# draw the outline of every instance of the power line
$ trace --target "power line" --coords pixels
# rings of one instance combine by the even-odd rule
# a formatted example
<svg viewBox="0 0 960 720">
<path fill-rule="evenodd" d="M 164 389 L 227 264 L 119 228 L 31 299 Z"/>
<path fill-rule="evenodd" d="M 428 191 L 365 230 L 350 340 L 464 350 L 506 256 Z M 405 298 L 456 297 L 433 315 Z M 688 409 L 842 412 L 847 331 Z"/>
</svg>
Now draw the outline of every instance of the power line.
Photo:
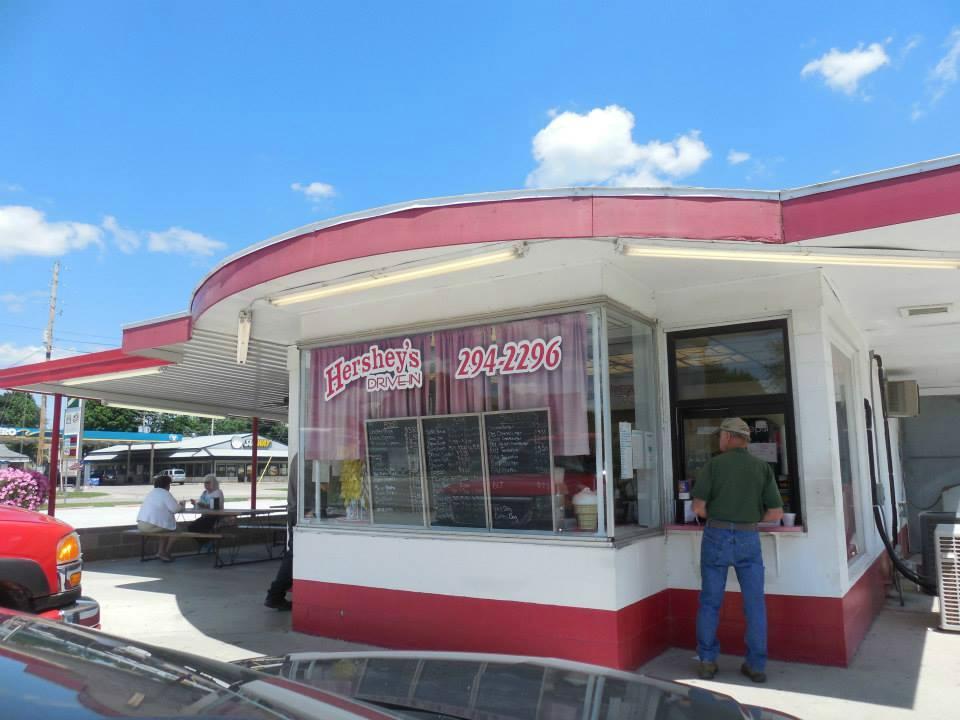
<svg viewBox="0 0 960 720">
<path fill-rule="evenodd" d="M 96 334 L 79 332 L 59 330 L 57 334 L 61 336 L 66 335 L 72 335 L 80 337 L 89 337 L 109 340 L 113 340 L 116 344 L 116 338 Z M 21 325 L 12 323 L 0 322 L 0 326 L 13 327 L 20 329 L 37 330 L 43 331 L 43 328 L 36 326 Z"/>
</svg>

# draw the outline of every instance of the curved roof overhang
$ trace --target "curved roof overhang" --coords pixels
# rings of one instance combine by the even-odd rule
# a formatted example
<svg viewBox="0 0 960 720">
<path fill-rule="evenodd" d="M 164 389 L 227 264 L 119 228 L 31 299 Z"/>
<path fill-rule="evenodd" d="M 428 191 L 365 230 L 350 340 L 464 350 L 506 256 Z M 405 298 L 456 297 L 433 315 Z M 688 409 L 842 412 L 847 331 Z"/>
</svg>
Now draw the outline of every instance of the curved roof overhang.
<svg viewBox="0 0 960 720">
<path fill-rule="evenodd" d="M 342 216 L 292 230 L 225 259 L 195 289 L 188 312 L 125 327 L 119 356 L 100 353 L 0 372 L 0 386 L 62 393 L 62 373 L 96 374 L 99 362 L 152 362 L 176 365 L 158 379 L 98 384 L 102 396 L 114 391 L 119 398 L 174 398 L 163 406 L 188 412 L 218 407 L 235 414 L 283 417 L 287 376 L 283 343 L 275 340 L 252 345 L 260 356 L 249 366 L 237 366 L 232 357 L 236 340 L 236 305 L 285 285 L 294 286 L 317 273 L 342 274 L 374 268 L 380 257 L 408 258 L 520 241 L 645 239 L 683 241 L 728 241 L 775 246 L 796 243 L 902 251 L 957 249 L 955 242 L 941 240 L 938 248 L 924 246 L 927 236 L 920 236 L 905 248 L 901 241 L 912 238 L 908 230 L 886 231 L 937 218 L 960 219 L 960 155 L 806 187 L 780 191 L 716 190 L 689 188 L 579 188 L 502 192 L 415 201 Z M 204 328 L 204 315 L 220 303 L 234 323 L 233 330 L 215 322 Z M 192 402 L 188 389 L 211 389 L 210 402 Z M 955 238 L 952 224 L 940 235 Z M 217 384 L 228 372 L 231 382 Z"/>
<path fill-rule="evenodd" d="M 960 154 L 906 166 L 789 190 L 766 191 L 689 188 L 577 188 L 499 192 L 422 200 L 378 208 L 314 223 L 280 235 L 225 259 L 197 286 L 188 313 L 194 322 L 216 303 L 259 284 L 316 267 L 401 251 L 547 238 L 662 238 L 747 241 L 779 244 L 792 243 L 960 213 Z"/>
</svg>

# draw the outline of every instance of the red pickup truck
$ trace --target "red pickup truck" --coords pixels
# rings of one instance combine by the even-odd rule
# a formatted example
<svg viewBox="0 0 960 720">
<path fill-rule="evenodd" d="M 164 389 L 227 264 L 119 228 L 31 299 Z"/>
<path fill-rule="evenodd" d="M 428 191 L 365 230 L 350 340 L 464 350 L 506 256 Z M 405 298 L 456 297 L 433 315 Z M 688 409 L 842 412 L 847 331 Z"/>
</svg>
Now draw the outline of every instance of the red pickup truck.
<svg viewBox="0 0 960 720">
<path fill-rule="evenodd" d="M 97 601 L 81 596 L 82 556 L 79 537 L 71 526 L 47 515 L 0 503 L 0 606 L 37 614 L 45 618 L 97 628 L 100 626 L 100 609 Z"/>
</svg>

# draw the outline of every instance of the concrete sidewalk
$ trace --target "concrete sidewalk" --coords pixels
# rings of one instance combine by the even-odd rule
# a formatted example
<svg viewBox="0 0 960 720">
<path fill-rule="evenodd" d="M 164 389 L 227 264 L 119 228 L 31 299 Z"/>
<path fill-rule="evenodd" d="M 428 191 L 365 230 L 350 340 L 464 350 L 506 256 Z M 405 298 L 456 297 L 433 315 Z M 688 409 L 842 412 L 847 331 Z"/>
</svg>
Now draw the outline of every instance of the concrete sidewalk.
<svg viewBox="0 0 960 720">
<path fill-rule="evenodd" d="M 293 651 L 359 649 L 363 646 L 297 633 L 290 630 L 290 614 L 263 607 L 266 591 L 278 570 L 279 560 L 215 569 L 210 555 L 181 558 L 170 564 L 129 559 L 94 562 L 84 566 L 83 593 L 100 602 L 102 631 L 227 661 L 263 655 L 282 654 Z"/>
<path fill-rule="evenodd" d="M 909 592 L 905 609 L 892 599 L 871 629 L 851 667 L 838 668 L 771 661 L 768 666 L 769 684 L 756 686 L 738 674 L 741 658 L 721 656 L 721 672 L 713 682 L 696 681 L 693 651 L 670 649 L 640 669 L 647 674 L 707 687 L 732 695 L 739 701 L 771 707 L 811 720 L 868 718 L 872 720 L 941 719 L 960 717 L 960 634 L 939 632 L 934 598 Z M 278 567 L 277 561 L 214 570 L 207 556 L 179 559 L 170 565 L 124 560 L 89 563 L 84 572 L 84 592 L 101 602 L 103 631 L 225 660 L 298 651 L 328 651 L 360 649 L 364 646 L 291 632 L 289 614 L 266 609 L 262 604 L 266 590 Z"/>
<path fill-rule="evenodd" d="M 742 702 L 774 708 L 808 719 L 937 720 L 960 717 L 960 634 L 938 630 L 939 614 L 936 599 L 905 588 L 905 607 L 901 608 L 896 598 L 888 598 L 885 609 L 875 621 L 849 668 L 840 668 L 773 661 L 768 662 L 766 685 L 756 685 L 738 673 L 743 658 L 725 655 L 718 660 L 721 670 L 712 682 L 696 680 L 695 651 L 671 649 L 640 668 L 641 672 L 708 688 L 729 694 Z"/>
<path fill-rule="evenodd" d="M 56 517 L 76 528 L 135 526 L 140 504 L 147 493 L 153 489 L 152 485 L 123 485 L 115 486 L 92 487 L 79 491 L 70 491 L 68 500 L 59 502 L 56 509 Z M 257 487 L 258 507 L 266 508 L 286 503 L 287 483 L 263 482 Z M 250 483 L 222 483 L 221 488 L 227 500 L 225 508 L 250 508 Z M 172 485 L 171 492 L 177 500 L 197 500 L 204 489 L 201 484 Z M 93 507 L 72 507 L 72 504 L 86 503 L 135 503 Z M 91 493 L 107 493 L 101 496 L 89 497 Z M 189 520 L 194 516 L 184 516 Z"/>
</svg>

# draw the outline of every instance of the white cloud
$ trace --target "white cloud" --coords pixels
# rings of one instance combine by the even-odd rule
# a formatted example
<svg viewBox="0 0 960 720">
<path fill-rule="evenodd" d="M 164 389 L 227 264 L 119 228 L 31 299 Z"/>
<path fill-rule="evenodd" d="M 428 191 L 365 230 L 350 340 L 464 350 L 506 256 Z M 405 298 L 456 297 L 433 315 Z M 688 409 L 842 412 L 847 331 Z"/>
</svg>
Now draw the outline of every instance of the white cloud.
<svg viewBox="0 0 960 720">
<path fill-rule="evenodd" d="M 321 182 L 300 183 L 296 182 L 291 184 L 291 189 L 301 193 L 310 200 L 316 202 L 322 199 L 333 197 L 336 193 L 335 187 L 330 184 Z"/>
<path fill-rule="evenodd" d="M 211 239 L 199 233 L 178 227 L 172 227 L 165 231 L 159 232 L 148 232 L 148 249 L 152 252 L 201 255 L 206 256 L 212 255 L 226 247 L 225 243 Z"/>
<path fill-rule="evenodd" d="M 909 40 L 901 49 L 898 55 L 897 62 L 898 65 L 902 65 L 909 54 L 923 43 L 923 37 L 919 35 L 914 35 L 907 39 Z"/>
<path fill-rule="evenodd" d="M 8 292 L 0 295 L 0 302 L 8 313 L 18 313 L 22 312 L 26 304 L 37 298 L 46 296 L 45 291 L 32 291 L 24 293 L 16 293 Z"/>
<path fill-rule="evenodd" d="M 554 115 L 549 123 L 534 136 L 532 143 L 532 153 L 538 165 L 527 177 L 526 184 L 531 187 L 609 184 L 627 186 L 662 186 L 695 173 L 712 154 L 699 136 L 699 131 L 693 130 L 668 142 L 653 140 L 643 144 L 636 143 L 632 136 L 635 120 L 632 113 L 616 104 L 602 108 L 596 108 L 585 114 L 565 112 Z"/>
<path fill-rule="evenodd" d="M 747 152 L 731 149 L 728 153 L 727 160 L 730 165 L 738 165 L 747 161 L 751 158 L 751 154 Z"/>
<path fill-rule="evenodd" d="M 931 72 L 930 77 L 933 88 L 932 102 L 938 102 L 947 91 L 958 80 L 958 65 L 960 65 L 960 26 L 952 30 L 945 43 L 948 49 L 946 54 L 942 57 Z"/>
<path fill-rule="evenodd" d="M 101 226 L 112 234 L 115 243 L 120 250 L 125 253 L 130 254 L 140 247 L 141 243 L 140 233 L 121 227 L 115 217 L 106 215 Z"/>
<path fill-rule="evenodd" d="M 9 342 L 0 344 L 0 368 L 11 367 L 45 361 L 45 348 L 41 345 L 18 345 Z M 80 354 L 75 348 L 59 348 L 54 346 L 50 359 L 55 359 L 74 356 Z"/>
<path fill-rule="evenodd" d="M 0 367 L 9 367 L 31 361 L 35 362 L 43 359 L 43 347 L 38 345 L 17 346 L 11 343 L 0 343 Z"/>
<path fill-rule="evenodd" d="M 834 48 L 819 58 L 809 62 L 801 69 L 801 75 L 806 76 L 817 73 L 821 75 L 829 88 L 852 95 L 857 91 L 861 80 L 886 65 L 890 64 L 890 59 L 881 43 L 872 43 L 865 50 L 862 43 L 852 50 L 846 53 Z"/>
<path fill-rule="evenodd" d="M 0 183 L 0 190 L 8 192 L 20 192 L 24 189 L 19 184 L 13 183 Z"/>
<path fill-rule="evenodd" d="M 53 222 L 47 221 L 43 212 L 27 206 L 0 206 L 0 259 L 10 259 L 20 255 L 43 256 L 60 256 L 72 250 L 80 250 L 92 245 L 102 245 L 102 230 L 94 225 L 67 221 Z"/>
</svg>

